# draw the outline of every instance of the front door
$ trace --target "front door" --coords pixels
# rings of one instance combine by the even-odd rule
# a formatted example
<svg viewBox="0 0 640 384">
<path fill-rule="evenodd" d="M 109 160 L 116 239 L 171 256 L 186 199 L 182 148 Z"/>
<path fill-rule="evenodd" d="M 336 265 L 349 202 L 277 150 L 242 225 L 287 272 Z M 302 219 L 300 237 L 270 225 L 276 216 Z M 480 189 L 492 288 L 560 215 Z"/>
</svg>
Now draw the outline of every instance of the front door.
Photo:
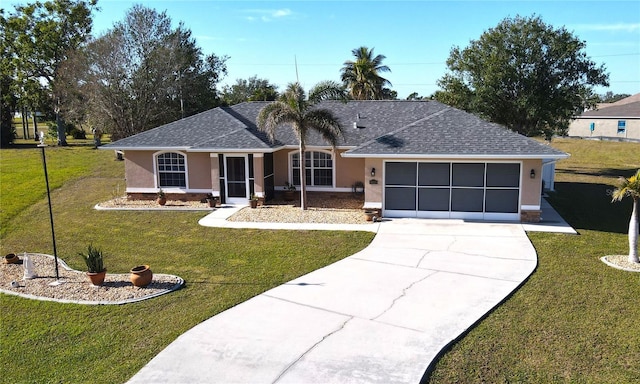
<svg viewBox="0 0 640 384">
<path fill-rule="evenodd" d="M 226 202 L 230 204 L 247 204 L 248 198 L 248 189 L 247 166 L 246 157 L 242 156 L 233 157 L 231 156 L 225 156 L 226 161 L 225 164 L 226 168 L 225 173 L 227 186 L 226 184 L 227 197 Z"/>
</svg>

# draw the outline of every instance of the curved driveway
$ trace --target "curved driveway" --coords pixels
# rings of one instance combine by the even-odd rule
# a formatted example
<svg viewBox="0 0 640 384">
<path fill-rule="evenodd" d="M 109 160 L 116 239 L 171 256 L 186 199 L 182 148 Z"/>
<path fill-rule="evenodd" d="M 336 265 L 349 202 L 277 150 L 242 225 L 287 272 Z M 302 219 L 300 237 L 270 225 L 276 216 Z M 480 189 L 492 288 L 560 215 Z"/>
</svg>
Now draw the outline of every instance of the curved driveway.
<svg viewBox="0 0 640 384">
<path fill-rule="evenodd" d="M 209 319 L 180 336 L 131 379 L 133 383 L 418 383 L 431 362 L 441 350 L 515 290 L 535 269 L 537 260 L 535 251 L 520 224 L 466 223 L 462 221 L 398 219 L 382 223 L 372 243 L 359 253 L 270 290 Z"/>
</svg>

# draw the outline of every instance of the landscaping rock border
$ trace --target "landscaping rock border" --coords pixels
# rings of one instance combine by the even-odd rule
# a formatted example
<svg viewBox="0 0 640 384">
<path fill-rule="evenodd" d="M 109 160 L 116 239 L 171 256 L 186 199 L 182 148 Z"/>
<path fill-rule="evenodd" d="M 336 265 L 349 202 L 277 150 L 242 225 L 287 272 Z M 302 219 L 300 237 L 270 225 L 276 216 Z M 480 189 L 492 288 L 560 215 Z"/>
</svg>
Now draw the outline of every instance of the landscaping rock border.
<svg viewBox="0 0 640 384">
<path fill-rule="evenodd" d="M 611 267 L 622 270 L 632 272 L 640 272 L 640 264 L 629 263 L 627 259 L 629 255 L 609 255 L 599 258 L 602 262 Z"/>
<path fill-rule="evenodd" d="M 152 283 L 143 288 L 134 287 L 129 279 L 129 274 L 121 274 L 107 273 L 104 284 L 100 286 L 93 286 L 89 281 L 85 273 L 70 268 L 62 259 L 58 258 L 60 280 L 64 283 L 55 286 L 49 285 L 56 281 L 55 275 L 54 256 L 38 253 L 27 253 L 32 261 L 37 278 L 29 279 L 23 279 L 24 268 L 22 262 L 15 264 L 0 264 L 0 292 L 30 299 L 68 303 L 95 305 L 118 305 L 138 302 L 149 299 L 178 290 L 185 284 L 184 280 L 178 276 L 165 274 L 154 273 Z M 23 260 L 24 253 L 17 255 Z"/>
</svg>

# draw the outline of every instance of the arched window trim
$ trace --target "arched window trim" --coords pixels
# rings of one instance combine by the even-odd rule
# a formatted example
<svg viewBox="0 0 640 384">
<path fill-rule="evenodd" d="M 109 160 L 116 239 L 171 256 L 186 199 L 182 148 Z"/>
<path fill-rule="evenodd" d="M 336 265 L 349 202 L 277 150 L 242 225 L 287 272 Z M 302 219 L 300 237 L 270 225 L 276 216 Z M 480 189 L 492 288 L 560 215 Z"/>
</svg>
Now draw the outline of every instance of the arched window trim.
<svg viewBox="0 0 640 384">
<path fill-rule="evenodd" d="M 334 151 L 317 148 L 310 148 L 305 150 L 305 154 L 310 152 L 311 156 L 312 169 L 313 171 L 313 153 L 315 152 L 327 154 L 331 156 L 332 168 L 331 166 L 332 181 L 332 185 L 311 185 L 307 184 L 308 190 L 312 190 L 316 189 L 319 190 L 334 189 L 336 184 L 336 155 Z M 292 184 L 294 179 L 293 174 L 293 156 L 299 153 L 299 150 L 294 150 L 289 152 L 288 157 L 288 172 L 289 180 Z M 312 170 L 312 182 L 314 181 L 313 174 Z M 300 187 L 299 183 L 296 187 Z"/>
<path fill-rule="evenodd" d="M 161 151 L 154 153 L 153 157 L 154 177 L 155 189 L 162 188 L 166 191 L 171 191 L 172 189 L 178 191 L 183 191 L 188 189 L 189 183 L 189 177 L 188 162 L 187 153 L 180 151 Z M 184 160 L 185 170 L 184 169 L 185 177 L 185 186 L 181 187 L 169 186 L 171 187 L 160 186 L 160 172 L 158 162 L 158 157 L 162 155 L 168 153 L 174 153 L 183 156 Z"/>
</svg>

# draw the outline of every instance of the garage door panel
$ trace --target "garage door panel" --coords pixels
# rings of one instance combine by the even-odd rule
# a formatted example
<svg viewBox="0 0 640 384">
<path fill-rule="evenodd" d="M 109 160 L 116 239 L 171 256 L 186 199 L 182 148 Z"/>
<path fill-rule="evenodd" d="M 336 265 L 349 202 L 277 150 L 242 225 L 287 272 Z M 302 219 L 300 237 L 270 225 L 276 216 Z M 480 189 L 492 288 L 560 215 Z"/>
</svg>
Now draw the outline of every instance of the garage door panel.
<svg viewBox="0 0 640 384">
<path fill-rule="evenodd" d="M 518 190 L 513 189 L 505 190 L 492 190 L 490 189 L 486 191 L 486 202 L 485 211 L 493 213 L 518 213 L 518 207 L 519 195 Z"/>
<path fill-rule="evenodd" d="M 390 185 L 413 186 L 417 185 L 416 180 L 416 169 L 417 163 L 413 162 L 387 162 L 385 170 L 385 181 L 386 185 Z"/>
<path fill-rule="evenodd" d="M 469 219 L 504 220 L 519 220 L 521 177 L 521 163 L 501 163 L 443 162 L 393 161 L 385 162 L 384 183 L 384 214 L 390 217 L 443 217 Z"/>
<path fill-rule="evenodd" d="M 418 188 L 418 201 L 419 203 L 418 210 L 423 211 L 449 211 L 450 207 L 450 188 Z"/>
<path fill-rule="evenodd" d="M 485 163 L 452 163 L 452 185 L 460 187 L 484 187 L 484 173 Z"/>
<path fill-rule="evenodd" d="M 451 181 L 450 176 L 450 163 L 418 163 L 418 186 L 449 186 Z"/>
<path fill-rule="evenodd" d="M 389 210 L 409 210 L 416 211 L 416 188 L 412 187 L 390 187 L 386 188 L 385 201 L 385 208 Z"/>
<path fill-rule="evenodd" d="M 451 210 L 459 212 L 483 212 L 484 191 L 480 189 L 463 189 L 453 188 L 451 194 Z"/>
<path fill-rule="evenodd" d="M 487 187 L 512 187 L 516 188 L 519 187 L 520 181 L 520 165 L 511 163 L 487 163 L 487 172 L 486 177 Z"/>
</svg>

